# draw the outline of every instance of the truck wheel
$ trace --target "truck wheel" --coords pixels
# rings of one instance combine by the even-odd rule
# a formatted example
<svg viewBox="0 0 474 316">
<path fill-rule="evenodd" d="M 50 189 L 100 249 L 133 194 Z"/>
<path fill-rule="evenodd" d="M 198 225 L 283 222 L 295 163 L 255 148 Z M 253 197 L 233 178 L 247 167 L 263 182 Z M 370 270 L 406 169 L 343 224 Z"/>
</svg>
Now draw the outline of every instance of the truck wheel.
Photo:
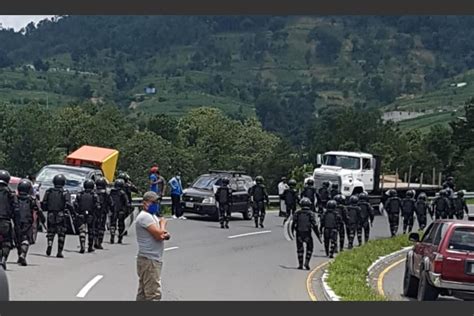
<svg viewBox="0 0 474 316">
<path fill-rule="evenodd" d="M 437 299 L 439 295 L 439 290 L 433 286 L 429 283 L 427 273 L 426 271 L 422 271 L 420 275 L 420 279 L 419 284 L 418 293 L 417 297 L 418 301 L 433 301 Z"/>
<path fill-rule="evenodd" d="M 249 206 L 248 205 L 247 210 L 242 213 L 244 220 L 250 220 L 252 219 L 252 215 L 253 211 L 251 206 Z"/>
<path fill-rule="evenodd" d="M 9 301 L 9 286 L 7 277 L 6 273 L 4 269 L 0 267 L 0 301 Z"/>
<path fill-rule="evenodd" d="M 410 298 L 416 298 L 418 293 L 419 282 L 418 278 L 417 278 L 411 274 L 410 269 L 408 263 L 408 259 L 405 265 L 405 269 L 403 283 L 403 295 Z"/>
</svg>

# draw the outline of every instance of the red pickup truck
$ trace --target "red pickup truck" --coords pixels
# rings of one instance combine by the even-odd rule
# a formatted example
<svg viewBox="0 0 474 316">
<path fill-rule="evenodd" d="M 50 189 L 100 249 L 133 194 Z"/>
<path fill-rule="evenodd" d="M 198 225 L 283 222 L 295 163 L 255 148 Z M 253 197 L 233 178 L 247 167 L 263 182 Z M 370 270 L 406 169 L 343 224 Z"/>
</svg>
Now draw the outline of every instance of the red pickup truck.
<svg viewBox="0 0 474 316">
<path fill-rule="evenodd" d="M 444 220 L 435 220 L 425 231 L 421 239 L 418 233 L 409 234 L 409 239 L 416 243 L 407 254 L 403 284 L 403 292 L 406 297 L 416 298 L 421 301 L 437 299 L 439 295 L 452 296 L 463 299 L 472 299 L 474 295 L 474 222 L 470 221 Z"/>
</svg>

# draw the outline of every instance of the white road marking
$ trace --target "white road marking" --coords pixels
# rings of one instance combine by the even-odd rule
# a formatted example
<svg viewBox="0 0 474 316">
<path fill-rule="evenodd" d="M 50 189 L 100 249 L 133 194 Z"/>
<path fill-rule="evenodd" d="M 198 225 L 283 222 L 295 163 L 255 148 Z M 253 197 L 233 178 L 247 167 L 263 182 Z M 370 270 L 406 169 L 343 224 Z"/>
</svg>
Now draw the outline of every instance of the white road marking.
<svg viewBox="0 0 474 316">
<path fill-rule="evenodd" d="M 99 281 L 103 278 L 103 275 L 98 275 L 96 276 L 84 286 L 76 296 L 80 298 L 84 298 L 93 286 Z"/>
<path fill-rule="evenodd" d="M 176 246 L 174 247 L 165 248 L 164 251 L 174 250 L 180 248 Z"/>
<path fill-rule="evenodd" d="M 237 235 L 232 236 L 228 236 L 229 240 L 230 239 L 241 237 L 253 235 L 255 235 L 268 233 L 272 232 L 269 230 L 267 231 L 262 231 L 249 233 Z"/>
</svg>

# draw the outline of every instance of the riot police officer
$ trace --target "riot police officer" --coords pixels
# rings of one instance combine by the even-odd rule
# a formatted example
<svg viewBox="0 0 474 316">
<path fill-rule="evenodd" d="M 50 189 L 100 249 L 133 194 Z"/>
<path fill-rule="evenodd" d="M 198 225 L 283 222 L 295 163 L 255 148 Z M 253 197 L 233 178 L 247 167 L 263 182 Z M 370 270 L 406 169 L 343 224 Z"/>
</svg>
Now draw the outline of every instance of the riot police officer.
<svg viewBox="0 0 474 316">
<path fill-rule="evenodd" d="M 296 210 L 297 204 L 299 203 L 299 199 L 298 194 L 296 187 L 297 182 L 293 179 L 288 180 L 289 189 L 285 190 L 284 195 L 287 213 L 286 217 L 284 221 L 284 222 L 292 215 L 293 215 Z"/>
<path fill-rule="evenodd" d="M 318 203 L 318 212 L 321 214 L 323 214 L 326 206 L 327 201 L 330 199 L 329 184 L 330 185 L 328 181 L 324 181 L 322 184 L 322 186 L 318 191 L 318 198 L 319 196 Z"/>
<path fill-rule="evenodd" d="M 334 201 L 336 201 L 337 205 L 335 209 L 335 210 L 338 215 L 340 219 L 337 229 L 338 233 L 339 241 L 339 251 L 343 251 L 344 246 L 345 242 L 345 238 L 346 228 L 345 224 L 347 223 L 347 213 L 345 205 L 345 199 L 343 195 L 339 194 L 334 197 Z M 336 254 L 338 252 L 336 246 L 335 250 Z"/>
<path fill-rule="evenodd" d="M 462 220 L 464 217 L 464 212 L 467 216 L 469 214 L 469 210 L 465 200 L 464 197 L 464 192 L 459 190 L 456 194 L 455 198 L 453 200 L 453 207 L 455 215 L 457 219 Z"/>
<path fill-rule="evenodd" d="M 374 210 L 369 202 L 369 198 L 367 192 L 363 192 L 359 194 L 359 200 L 358 205 L 361 209 L 360 214 L 360 222 L 357 229 L 357 236 L 359 245 L 362 244 L 362 233 L 364 233 L 364 242 L 367 243 L 369 239 L 370 235 L 370 228 L 373 224 L 374 218 Z"/>
<path fill-rule="evenodd" d="M 128 213 L 127 215 L 132 213 L 133 212 L 132 203 L 132 193 L 134 193 L 138 194 L 139 192 L 137 188 L 132 182 L 130 177 L 127 172 L 122 172 L 118 175 L 117 179 L 121 179 L 124 180 L 124 186 L 123 191 L 127 194 L 128 202 Z M 126 231 L 124 235 L 127 235 Z"/>
<path fill-rule="evenodd" d="M 107 217 L 113 212 L 114 208 L 114 202 L 110 195 L 106 189 L 107 185 L 107 181 L 103 178 L 98 178 L 96 181 L 96 192 L 100 206 L 97 213 L 96 220 L 96 230 L 94 234 L 96 238 L 94 248 L 97 249 L 103 249 L 102 244 L 106 227 Z"/>
<path fill-rule="evenodd" d="M 320 232 L 316 223 L 315 215 L 311 208 L 313 204 L 309 198 L 303 197 L 300 202 L 301 210 L 296 211 L 293 216 L 293 220 L 291 229 L 294 233 L 296 230 L 296 235 L 297 255 L 299 264 L 297 269 L 303 269 L 303 258 L 305 258 L 304 264 L 304 268 L 309 271 L 310 267 L 309 264 L 312 256 L 313 250 L 313 245 L 312 230 L 315 233 L 319 241 L 321 242 Z M 306 257 L 304 251 L 304 244 L 306 244 Z"/>
<path fill-rule="evenodd" d="M 337 242 L 338 228 L 340 225 L 340 221 L 342 220 L 336 211 L 337 202 L 333 200 L 329 200 L 326 204 L 326 210 L 322 216 L 321 221 L 321 231 L 323 232 L 324 240 L 324 245 L 326 256 L 330 256 L 328 257 L 333 259 L 335 250 L 337 246 Z"/>
<path fill-rule="evenodd" d="M 353 243 L 356 233 L 358 229 L 358 226 L 361 220 L 361 209 L 358 205 L 359 200 L 356 195 L 352 195 L 349 199 L 349 204 L 346 209 L 347 211 L 347 221 L 346 225 L 348 240 L 348 249 L 353 249 Z"/>
<path fill-rule="evenodd" d="M 257 176 L 255 179 L 256 184 L 249 189 L 249 193 L 250 199 L 252 203 L 253 209 L 253 215 L 255 222 L 255 227 L 258 228 L 258 227 L 262 228 L 264 227 L 263 222 L 265 218 L 265 202 L 267 206 L 269 203 L 269 198 L 266 189 L 264 185 L 264 180 L 262 176 Z M 288 205 L 287 203 L 287 213 L 288 211 Z"/>
<path fill-rule="evenodd" d="M 402 210 L 401 199 L 397 195 L 397 191 L 393 189 L 389 189 L 389 198 L 385 202 L 384 208 L 388 216 L 389 225 L 390 229 L 391 236 L 393 237 L 397 234 L 399 226 L 400 218 L 400 214 Z"/>
<path fill-rule="evenodd" d="M 406 192 L 406 195 L 404 199 L 402 199 L 402 206 L 403 228 L 403 234 L 406 234 L 408 228 L 408 232 L 411 232 L 414 224 L 414 215 L 416 208 L 415 206 L 416 202 L 415 198 L 415 192 L 414 190 L 410 190 Z"/>
<path fill-rule="evenodd" d="M 428 203 L 427 202 L 427 198 L 426 194 L 424 192 L 420 193 L 415 204 L 415 210 L 419 228 L 420 230 L 424 230 L 427 224 L 427 213 L 430 212 Z"/>
<path fill-rule="evenodd" d="M 77 225 L 79 228 L 80 252 L 81 254 L 85 252 L 86 231 L 88 235 L 88 252 L 94 252 L 94 244 L 96 220 L 96 215 L 100 209 L 100 205 L 98 197 L 94 191 L 95 184 L 93 180 L 87 179 L 83 185 L 84 190 L 78 193 L 74 204 L 76 212 Z"/>
<path fill-rule="evenodd" d="M 67 215 L 71 220 L 71 225 L 75 225 L 72 223 L 71 212 L 74 210 L 70 200 L 70 195 L 68 191 L 64 189 L 66 179 L 64 175 L 60 174 L 53 177 L 53 188 L 49 188 L 45 193 L 42 203 L 42 209 L 47 212 L 47 237 L 48 243 L 46 252 L 47 256 L 51 255 L 54 238 L 57 233 L 58 237 L 58 247 L 57 258 L 63 258 L 63 254 L 62 254 L 65 242 L 67 226 L 66 225 Z"/>
<path fill-rule="evenodd" d="M 26 257 L 29 249 L 29 246 L 35 243 L 35 238 L 34 229 L 37 224 L 38 226 L 38 220 L 44 224 L 46 220 L 42 212 L 39 208 L 35 198 L 31 195 L 32 191 L 32 186 L 30 181 L 26 179 L 22 179 L 19 183 L 17 188 L 18 192 L 18 208 L 15 214 L 14 218 L 17 248 L 18 254 L 18 259 L 17 263 L 23 266 L 27 265 Z"/>
<path fill-rule="evenodd" d="M 128 199 L 126 194 L 123 190 L 124 186 L 124 181 L 121 179 L 117 179 L 114 184 L 114 188 L 111 190 L 110 195 L 112 197 L 114 206 L 110 218 L 111 228 L 111 232 L 110 243 L 114 245 L 115 239 L 115 234 L 118 226 L 118 243 L 122 244 L 123 234 L 125 230 L 125 219 L 127 215 L 128 211 L 129 204 Z"/>
<path fill-rule="evenodd" d="M 0 265 L 2 265 L 4 270 L 6 270 L 6 264 L 10 251 L 13 246 L 12 220 L 18 206 L 17 199 L 14 193 L 10 189 L 8 185 L 10 181 L 11 177 L 8 171 L 4 170 L 0 170 L 0 235 L 1 239 L 0 241 L 1 261 Z"/>
<path fill-rule="evenodd" d="M 312 179 L 308 179 L 300 195 L 301 200 L 304 197 L 308 198 L 311 202 L 312 204 L 311 209 L 314 213 L 316 211 L 315 209 L 318 198 L 317 197 L 317 192 L 315 187 L 314 186 L 314 180 Z"/>
<path fill-rule="evenodd" d="M 340 186 L 336 183 L 332 183 L 334 184 L 331 184 L 330 197 L 332 199 L 334 199 L 335 196 L 339 194 L 341 194 L 339 187 Z"/>
<path fill-rule="evenodd" d="M 447 219 L 449 215 L 450 209 L 450 202 L 448 198 L 446 190 L 445 191 L 444 189 L 439 192 L 439 196 L 435 197 L 435 198 L 432 203 L 432 211 L 435 215 L 435 219 Z"/>
<path fill-rule="evenodd" d="M 218 204 L 218 211 L 221 228 L 229 228 L 229 221 L 231 216 L 232 194 L 232 190 L 229 185 L 230 182 L 228 178 L 221 179 L 222 184 L 217 190 L 215 194 L 215 198 Z"/>
</svg>

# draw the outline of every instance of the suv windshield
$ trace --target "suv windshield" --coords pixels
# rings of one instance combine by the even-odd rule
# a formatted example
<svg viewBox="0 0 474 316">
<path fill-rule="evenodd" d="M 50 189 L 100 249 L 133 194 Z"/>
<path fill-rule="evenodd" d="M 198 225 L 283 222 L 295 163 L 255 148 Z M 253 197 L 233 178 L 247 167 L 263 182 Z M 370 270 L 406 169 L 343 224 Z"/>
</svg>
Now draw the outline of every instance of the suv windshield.
<svg viewBox="0 0 474 316">
<path fill-rule="evenodd" d="M 449 250 L 468 251 L 474 251 L 474 228 L 470 227 L 461 227 L 455 229 L 450 239 L 448 248 Z"/>
<path fill-rule="evenodd" d="M 352 157 L 348 156 L 332 155 L 325 155 L 323 158 L 323 163 L 324 165 L 341 167 L 345 169 L 351 169 L 355 170 L 360 169 L 360 158 Z"/>
<path fill-rule="evenodd" d="M 40 182 L 51 183 L 55 175 L 59 174 L 63 174 L 66 178 L 66 185 L 71 186 L 78 186 L 82 184 L 85 180 L 87 173 L 76 170 L 74 170 L 63 168 L 45 168 L 41 170 L 37 177 L 37 181 Z"/>
<path fill-rule="evenodd" d="M 219 185 L 220 183 L 220 178 L 219 176 L 215 176 L 203 175 L 205 176 L 201 176 L 193 183 L 192 187 L 198 189 L 208 190 L 212 190 L 213 189 L 213 185 Z"/>
</svg>

